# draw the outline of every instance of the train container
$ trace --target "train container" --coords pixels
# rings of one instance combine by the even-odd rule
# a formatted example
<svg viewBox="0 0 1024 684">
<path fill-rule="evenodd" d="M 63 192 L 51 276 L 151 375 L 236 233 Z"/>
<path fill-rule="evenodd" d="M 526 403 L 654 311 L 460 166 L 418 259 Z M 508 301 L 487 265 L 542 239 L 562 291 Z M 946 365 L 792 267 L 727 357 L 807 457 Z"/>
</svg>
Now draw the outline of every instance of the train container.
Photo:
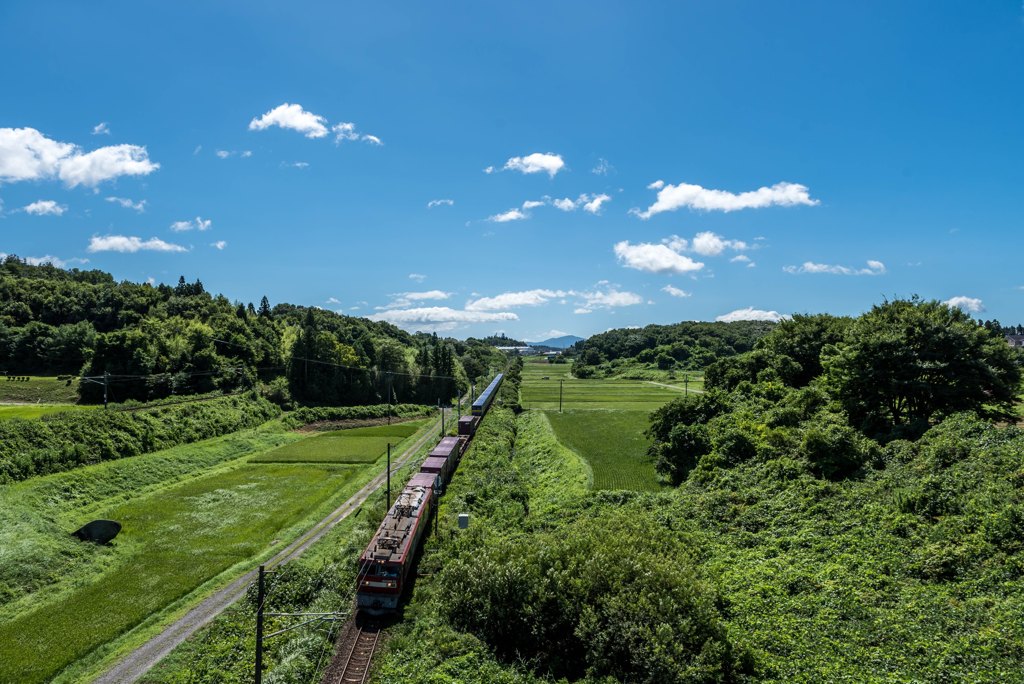
<svg viewBox="0 0 1024 684">
<path fill-rule="evenodd" d="M 471 437 L 474 435 L 480 420 L 480 416 L 462 416 L 458 422 L 458 433 L 460 436 Z"/>
<path fill-rule="evenodd" d="M 471 409 L 472 416 L 483 416 L 486 412 L 497 393 L 503 379 L 503 374 L 499 373 L 473 403 Z"/>
<path fill-rule="evenodd" d="M 357 609 L 372 615 L 380 615 L 395 612 L 409 577 L 413 560 L 421 538 L 428 527 L 429 517 L 435 503 L 434 489 L 430 486 L 414 485 L 410 483 L 401 492 L 360 559 L 356 595 Z"/>
<path fill-rule="evenodd" d="M 439 495 L 443 487 L 442 483 L 438 474 L 426 472 L 418 472 L 411 477 L 407 486 L 420 486 L 429 488 L 433 491 L 435 498 Z"/>
<path fill-rule="evenodd" d="M 436 475 L 439 479 L 442 485 L 447 483 L 454 461 L 441 457 L 428 457 L 421 466 L 420 472 Z"/>
</svg>

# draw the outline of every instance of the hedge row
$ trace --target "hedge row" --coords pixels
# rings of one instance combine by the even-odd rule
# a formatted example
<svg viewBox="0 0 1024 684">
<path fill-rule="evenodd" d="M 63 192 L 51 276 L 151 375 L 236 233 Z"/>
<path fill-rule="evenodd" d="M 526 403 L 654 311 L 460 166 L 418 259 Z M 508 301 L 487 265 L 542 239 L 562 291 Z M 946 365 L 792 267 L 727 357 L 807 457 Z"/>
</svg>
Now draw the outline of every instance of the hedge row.
<svg viewBox="0 0 1024 684">
<path fill-rule="evenodd" d="M 85 465 L 148 453 L 257 426 L 279 415 L 281 409 L 253 393 L 225 397 L 204 401 L 132 411 L 112 411 L 98 410 L 55 414 L 39 420 L 15 419 L 0 421 L 0 483 L 19 481 L 35 476 L 70 470 Z"/>
<path fill-rule="evenodd" d="M 284 424 L 291 429 L 318 422 L 363 419 L 383 418 L 387 416 L 390 408 L 390 415 L 403 418 L 409 418 L 430 415 L 438 410 L 436 407 L 416 404 L 379 404 L 375 405 L 338 407 L 306 407 L 300 408 L 289 414 L 283 420 Z"/>
</svg>

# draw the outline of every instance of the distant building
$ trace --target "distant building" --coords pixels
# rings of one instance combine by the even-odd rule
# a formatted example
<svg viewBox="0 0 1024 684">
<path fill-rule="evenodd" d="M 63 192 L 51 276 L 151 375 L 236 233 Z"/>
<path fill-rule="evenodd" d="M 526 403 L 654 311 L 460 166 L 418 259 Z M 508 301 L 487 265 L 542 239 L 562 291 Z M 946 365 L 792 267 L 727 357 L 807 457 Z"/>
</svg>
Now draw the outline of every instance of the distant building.
<svg viewBox="0 0 1024 684">
<path fill-rule="evenodd" d="M 498 346 L 497 349 L 504 352 L 509 353 L 513 352 L 523 356 L 533 355 L 539 352 L 530 346 Z"/>
<path fill-rule="evenodd" d="M 1024 335 L 1005 335 L 1006 340 L 1011 347 L 1024 348 Z"/>
</svg>

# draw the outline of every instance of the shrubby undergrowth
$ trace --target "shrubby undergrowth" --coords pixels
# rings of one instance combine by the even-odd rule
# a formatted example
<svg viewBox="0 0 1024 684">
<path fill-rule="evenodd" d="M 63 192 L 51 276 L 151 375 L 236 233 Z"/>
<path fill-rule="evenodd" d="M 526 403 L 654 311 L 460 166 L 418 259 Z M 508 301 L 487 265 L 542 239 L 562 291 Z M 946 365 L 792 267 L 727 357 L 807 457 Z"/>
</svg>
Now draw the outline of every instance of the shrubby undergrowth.
<svg viewBox="0 0 1024 684">
<path fill-rule="evenodd" d="M 388 404 L 374 404 L 376 405 L 337 407 L 302 407 L 284 416 L 283 423 L 290 428 L 296 428 L 313 423 L 344 420 L 386 418 L 389 414 L 394 417 L 407 418 L 430 415 L 437 412 L 437 407 L 414 404 L 398 404 L 389 406 Z"/>
<path fill-rule="evenodd" d="M 129 411 L 98 410 L 55 414 L 36 420 L 15 419 L 0 421 L 0 484 L 18 481 L 34 476 L 64 471 L 85 465 L 152 452 L 256 426 L 279 415 L 280 409 L 252 393 L 195 402 Z"/>
</svg>

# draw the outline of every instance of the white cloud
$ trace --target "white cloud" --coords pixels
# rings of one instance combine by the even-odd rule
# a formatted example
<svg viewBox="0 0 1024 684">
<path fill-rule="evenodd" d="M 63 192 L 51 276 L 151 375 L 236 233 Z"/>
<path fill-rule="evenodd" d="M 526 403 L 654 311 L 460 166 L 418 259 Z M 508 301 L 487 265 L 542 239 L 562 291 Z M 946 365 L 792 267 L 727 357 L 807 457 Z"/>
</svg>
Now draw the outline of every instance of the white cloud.
<svg viewBox="0 0 1024 684">
<path fill-rule="evenodd" d="M 304 110 L 301 105 L 285 103 L 267 112 L 261 117 L 252 119 L 248 126 L 249 130 L 264 130 L 272 126 L 293 130 L 301 133 L 308 138 L 321 138 L 326 136 L 328 132 L 326 118 Z"/>
<path fill-rule="evenodd" d="M 81 185 L 94 186 L 104 181 L 127 175 L 146 175 L 159 168 L 159 164 L 149 160 L 146 148 L 134 145 L 119 145 L 104 147 L 85 153 L 76 145 L 51 140 L 33 128 L 0 128 L 0 182 L 13 182 L 27 180 L 38 180 L 57 177 L 70 187 Z"/>
<path fill-rule="evenodd" d="M 202 149 L 202 145 L 200 144 L 195 147 L 192 154 L 194 156 L 198 155 L 201 151 Z"/>
<path fill-rule="evenodd" d="M 576 206 L 576 202 L 569 198 L 563 198 L 561 199 L 556 199 L 552 200 L 552 204 L 557 208 L 563 211 L 571 211 L 575 210 Z"/>
<path fill-rule="evenodd" d="M 288 168 L 292 168 L 303 169 L 309 166 L 309 162 L 299 161 L 288 163 L 282 162 L 282 166 Z"/>
<path fill-rule="evenodd" d="M 533 200 L 528 200 L 523 202 L 522 207 L 523 210 L 528 210 L 534 208 L 540 207 L 545 205 L 545 201 Z"/>
<path fill-rule="evenodd" d="M 865 275 L 872 276 L 886 274 L 886 267 L 882 262 L 875 260 L 868 260 L 866 268 L 856 268 L 839 265 L 833 265 L 810 262 L 805 262 L 799 267 L 790 265 L 782 267 L 785 272 L 793 274 L 829 274 L 855 276 Z"/>
<path fill-rule="evenodd" d="M 719 316 L 714 320 L 721 322 L 728 322 L 748 320 L 779 321 L 789 318 L 788 317 L 773 310 L 761 310 L 750 307 L 736 310 Z"/>
<path fill-rule="evenodd" d="M 408 278 L 417 282 L 423 282 L 427 277 L 426 275 L 417 273 L 409 273 Z"/>
<path fill-rule="evenodd" d="M 336 305 L 341 303 L 341 301 L 335 297 L 332 296 L 327 299 L 325 303 L 328 304 L 332 305 Z"/>
<path fill-rule="evenodd" d="M 692 242 L 692 248 L 694 252 L 704 256 L 717 256 L 727 249 L 739 251 L 748 249 L 748 245 L 745 242 L 737 240 L 728 240 L 712 232 L 707 231 L 696 234 Z"/>
<path fill-rule="evenodd" d="M 529 216 L 517 208 L 514 208 L 502 213 L 487 218 L 488 221 L 500 223 L 526 219 Z"/>
<path fill-rule="evenodd" d="M 769 187 L 762 187 L 757 190 L 735 194 L 727 191 L 703 188 L 699 185 L 682 183 L 678 185 L 665 184 L 659 180 L 649 185 L 648 189 L 658 189 L 657 201 L 645 211 L 635 209 L 630 211 L 644 220 L 656 214 L 686 207 L 697 210 L 729 212 L 744 209 L 774 206 L 817 205 L 819 201 L 810 197 L 808 188 L 800 184 L 782 182 Z"/>
<path fill-rule="evenodd" d="M 384 310 L 402 308 L 411 306 L 413 302 L 417 302 L 429 300 L 445 300 L 450 297 L 452 293 L 439 290 L 430 290 L 432 291 L 395 293 L 389 296 L 393 298 L 391 302 L 384 306 L 375 307 L 379 310 Z"/>
<path fill-rule="evenodd" d="M 184 232 L 193 230 L 204 231 L 209 230 L 212 226 L 212 220 L 202 218 L 198 216 L 194 220 L 186 221 L 176 221 L 170 225 L 170 229 L 175 232 Z"/>
<path fill-rule="evenodd" d="M 110 131 L 107 122 L 101 122 L 93 127 L 91 135 L 110 135 Z"/>
<path fill-rule="evenodd" d="M 214 152 L 216 156 L 221 159 L 226 159 L 232 155 L 232 151 L 222 150 L 219 149 Z"/>
<path fill-rule="evenodd" d="M 539 341 L 560 337 L 568 336 L 570 333 L 557 329 L 552 329 L 545 332 L 538 333 L 532 338 Z"/>
<path fill-rule="evenodd" d="M 368 142 L 374 145 L 383 145 L 383 142 L 377 136 L 358 133 L 355 124 L 350 122 L 344 122 L 334 125 L 331 130 L 335 133 L 335 143 L 339 144 L 343 141 L 359 141 Z"/>
<path fill-rule="evenodd" d="M 253 156 L 253 152 L 250 150 L 245 150 L 241 152 L 240 156 L 243 158 L 249 158 Z"/>
<path fill-rule="evenodd" d="M 588 198 L 583 207 L 585 211 L 594 214 L 599 214 L 602 204 L 612 199 L 608 194 L 600 194 Z"/>
<path fill-rule="evenodd" d="M 986 309 L 981 299 L 964 296 L 956 296 L 942 302 L 950 308 L 959 308 L 965 311 L 975 313 L 984 312 Z"/>
<path fill-rule="evenodd" d="M 615 169 L 605 158 L 599 158 L 598 163 L 591 169 L 591 173 L 597 175 L 606 176 Z"/>
<path fill-rule="evenodd" d="M 458 310 L 447 307 L 421 307 L 423 308 L 397 309 L 376 313 L 367 317 L 372 320 L 386 321 L 408 329 L 430 331 L 451 330 L 463 324 L 518 320 L 518 316 L 511 312 L 486 312 Z"/>
<path fill-rule="evenodd" d="M 681 274 L 701 270 L 704 266 L 702 262 L 697 262 L 665 244 L 640 243 L 635 245 L 631 244 L 627 241 L 622 241 L 614 244 L 614 251 L 619 261 L 628 268 L 654 273 L 672 273 Z"/>
<path fill-rule="evenodd" d="M 107 202 L 115 203 L 124 208 L 132 209 L 139 213 L 143 213 L 145 210 L 146 200 L 142 200 L 135 202 L 128 198 L 123 198 L 112 196 L 106 198 Z"/>
<path fill-rule="evenodd" d="M 432 208 L 438 206 L 454 206 L 454 200 L 450 199 L 436 199 L 430 200 L 427 204 L 427 208 Z"/>
<path fill-rule="evenodd" d="M 543 289 L 534 289 L 525 291 L 507 292 L 491 297 L 485 297 L 467 302 L 465 309 L 477 311 L 489 311 L 506 309 L 525 306 L 536 306 L 544 304 L 553 299 L 564 297 L 574 293 L 570 291 Z"/>
<path fill-rule="evenodd" d="M 645 300 L 640 295 L 629 292 L 619 291 L 613 288 L 604 291 L 582 292 L 577 293 L 583 300 L 582 306 L 588 310 L 592 310 L 598 308 L 607 308 L 629 306 L 640 304 Z"/>
<path fill-rule="evenodd" d="M 592 313 L 592 310 L 584 307 L 579 307 L 575 309 L 574 309 L 573 313 L 579 315 Z"/>
<path fill-rule="evenodd" d="M 513 157 L 507 160 L 503 168 L 507 170 L 515 170 L 527 174 L 544 172 L 553 177 L 566 166 L 561 156 L 553 153 L 533 153 L 523 157 Z M 490 171 L 484 170 L 488 173 L 493 172 L 493 167 L 489 167 Z"/>
<path fill-rule="evenodd" d="M 671 285 L 667 285 L 660 289 L 665 292 L 669 294 L 674 297 L 683 298 L 692 296 L 692 294 Z"/>
<path fill-rule="evenodd" d="M 188 249 L 180 245 L 169 243 L 155 237 L 147 240 L 132 236 L 112 235 L 105 236 L 93 236 L 87 248 L 90 253 L 111 251 L 125 253 L 133 253 L 141 251 L 174 252 L 187 252 Z"/>
<path fill-rule="evenodd" d="M 222 250 L 228 245 L 227 241 L 223 240 L 219 240 L 209 244 L 210 246 L 215 248 L 218 250 Z"/>
<path fill-rule="evenodd" d="M 751 259 L 747 255 L 742 254 L 732 257 L 729 261 L 732 263 L 751 263 Z"/>
<path fill-rule="evenodd" d="M 23 257 L 24 262 L 30 265 L 37 266 L 46 264 L 50 264 L 58 268 L 66 268 L 71 265 L 84 264 L 88 263 L 89 259 L 73 258 L 65 260 L 55 256 L 49 255 L 39 257 Z M 0 262 L 3 262 L 9 255 L 0 251 Z"/>
<path fill-rule="evenodd" d="M 22 208 L 23 211 L 29 214 L 40 216 L 45 215 L 51 215 L 60 216 L 67 211 L 67 207 L 59 204 L 55 201 L 51 200 L 39 200 Z"/>
</svg>

